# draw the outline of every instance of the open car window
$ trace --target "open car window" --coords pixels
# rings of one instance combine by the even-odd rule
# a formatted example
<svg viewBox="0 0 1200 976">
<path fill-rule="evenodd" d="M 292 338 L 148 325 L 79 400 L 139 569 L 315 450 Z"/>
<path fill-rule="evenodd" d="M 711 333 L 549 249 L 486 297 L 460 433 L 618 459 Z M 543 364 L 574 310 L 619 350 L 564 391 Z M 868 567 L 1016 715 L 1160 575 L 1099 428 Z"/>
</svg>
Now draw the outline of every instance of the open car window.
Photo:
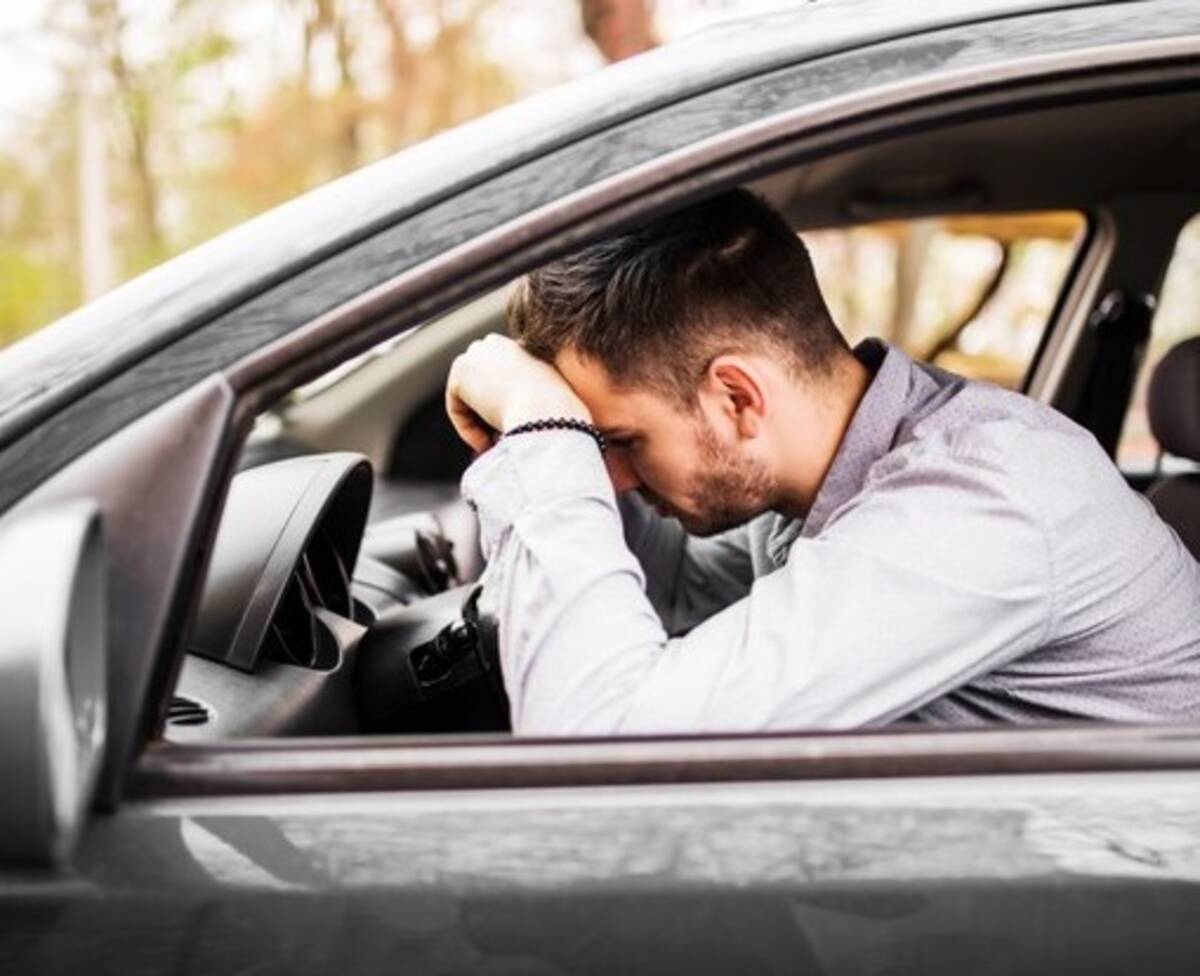
<svg viewBox="0 0 1200 976">
<path fill-rule="evenodd" d="M 396 336 L 289 396 L 283 414 L 271 414 L 281 434 L 305 433 L 304 418 L 317 414 L 334 433 L 378 423 L 379 411 L 362 406 L 379 396 L 394 406 L 397 390 L 424 389 L 404 423 L 398 471 L 373 469 L 341 438 L 274 454 L 252 440 L 246 454 L 262 454 L 236 479 L 223 519 L 201 613 L 167 727 L 167 738 L 179 742 L 271 735 L 499 731 L 506 724 L 493 696 L 497 682 L 478 680 L 494 668 L 494 642 L 463 643 L 470 653 L 456 657 L 461 611 L 482 568 L 473 519 L 456 503 L 459 470 L 468 463 L 445 420 L 442 393 L 447 356 L 484 331 L 504 326 L 499 292 L 429 325 L 425 348 Z M 936 216 L 803 233 L 833 316 L 853 344 L 872 335 L 888 339 L 915 358 L 1011 388 L 1020 388 L 1065 282 L 1087 222 L 1078 212 Z M 459 681 L 467 691 L 448 709 L 444 693 Z M 446 468 L 437 479 L 429 474 L 440 462 Z"/>
</svg>

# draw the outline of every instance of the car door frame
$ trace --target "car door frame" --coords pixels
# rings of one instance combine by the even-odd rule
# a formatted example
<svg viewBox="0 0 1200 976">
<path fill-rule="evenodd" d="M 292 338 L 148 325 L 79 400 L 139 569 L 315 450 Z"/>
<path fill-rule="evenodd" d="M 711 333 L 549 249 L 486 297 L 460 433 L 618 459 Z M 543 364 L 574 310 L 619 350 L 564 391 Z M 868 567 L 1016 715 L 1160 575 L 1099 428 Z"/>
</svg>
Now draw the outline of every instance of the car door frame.
<svg viewBox="0 0 1200 976">
<path fill-rule="evenodd" d="M 1197 37 L 1176 38 L 1152 23 L 1136 26 L 1148 39 L 1108 44 L 1103 15 L 1107 7 L 1039 14 L 1029 22 L 1076 25 L 1075 46 L 1063 52 L 1049 39 L 1041 52 L 1014 54 L 1002 44 L 1026 45 L 1029 27 L 1020 20 L 934 32 L 767 73 L 638 118 L 598 139 L 612 144 L 602 170 L 562 193 L 537 181 L 570 160 L 582 163 L 596 148 L 589 140 L 558 149 L 505 181 L 501 176 L 367 241 L 376 250 L 365 271 L 382 279 L 297 328 L 290 321 L 333 276 L 366 253 L 352 249 L 326 261 L 314 286 L 303 274 L 236 310 L 215 327 L 185 338 L 105 388 L 100 401 L 86 398 L 71 410 L 110 409 L 130 418 L 155 408 L 112 438 L 115 476 L 92 458 L 90 435 L 70 409 L 48 436 L 61 433 L 80 457 L 27 498 L 22 507 L 57 496 L 92 492 L 99 476 L 111 485 L 106 515 L 130 509 L 129 493 L 154 485 L 153 471 L 131 478 L 125 468 L 152 444 L 172 446 L 181 452 L 175 485 L 162 502 L 157 537 L 169 541 L 155 559 L 135 545 L 140 571 L 118 577 L 117 607 L 145 618 L 109 643 L 125 650 L 109 688 L 114 717 L 101 803 L 116 806 L 130 770 L 142 798 L 187 788 L 188 771 L 207 763 L 203 790 L 236 793 L 250 788 L 246 776 L 231 776 L 223 787 L 215 772 L 249 760 L 266 781 L 285 780 L 300 791 L 305 777 L 287 779 L 286 770 L 310 769 L 312 789 L 323 780 L 320 764 L 339 752 L 370 751 L 376 771 L 403 781 L 414 760 L 409 743 L 238 743 L 197 752 L 153 742 L 161 732 L 224 496 L 241 446 L 255 415 L 283 393 L 407 326 L 424 321 L 591 237 L 613 230 L 632 217 L 676 205 L 706 190 L 845 145 L 1020 104 L 1024 108 L 1172 84 L 1194 86 L 1197 75 Z M 1151 766 L 1196 766 L 1190 730 L 1094 731 L 1096 747 L 1065 749 L 1053 739 L 1067 730 L 1020 733 L 1030 755 L 1091 768 L 1121 768 L 1131 751 Z M 729 739 L 727 770 L 742 763 L 759 778 L 777 755 L 781 776 L 800 776 L 797 756 L 820 757 L 811 770 L 836 771 L 844 748 L 848 770 L 886 767 L 853 765 L 854 738 L 805 736 Z M 927 762 L 949 772 L 1013 763 L 1014 742 L 980 733 L 962 742 L 907 740 Z M 466 232 L 462 220 L 448 230 L 438 223 L 507 186 L 524 193 L 514 206 L 483 212 L 491 231 L 445 246 Z M 549 756 L 538 743 L 493 742 L 486 777 L 503 783 L 506 768 L 535 767 Z M 657 741 L 639 748 L 668 750 L 659 764 L 638 753 L 654 776 L 679 778 L 685 765 L 703 779 L 718 773 L 695 765 L 686 745 Z M 396 243 L 429 228 L 446 249 L 388 277 Z M 605 769 L 604 776 L 634 776 L 618 742 L 578 746 L 616 757 L 550 765 L 569 777 L 572 767 Z M 888 734 L 865 734 L 868 751 L 884 750 Z M 825 97 L 815 100 L 797 78 L 824 84 Z M 447 761 L 455 745 L 428 743 Z M 767 114 L 747 122 L 747 101 Z M 438 774 L 440 783 L 453 779 L 450 763 Z M 150 381 L 153 401 L 137 387 Z M 1146 758 L 1172 742 L 1158 761 Z M 73 441 L 61 431 L 80 427 Z M 666 120 L 681 128 L 661 133 Z M 180 429 L 192 438 L 181 446 Z"/>
<path fill-rule="evenodd" d="M 276 741 L 181 747 L 158 742 L 144 754 L 131 785 L 139 797 L 250 793 L 608 784 L 617 783 L 950 775 L 987 773 L 1200 768 L 1200 727 L 1099 728 L 1086 725 L 1046 729 L 951 732 L 652 738 L 611 742 L 408 740 Z M 1028 59 L 1023 63 L 972 69 L 799 108 L 726 133 L 580 191 L 565 205 L 537 210 L 394 279 L 245 358 L 225 372 L 244 429 L 254 415 L 283 392 L 373 345 L 415 317 L 491 288 L 585 236 L 604 234 L 636 213 L 667 208 L 719 184 L 740 181 L 749 173 L 869 136 L 869 129 L 890 132 L 971 115 L 1003 101 L 1007 111 L 1103 91 L 1114 97 L 1150 83 L 1157 90 L 1182 65 L 1189 86 L 1200 76 L 1200 43 L 1192 39 L 1110 46 Z M 1075 287 L 1079 302 L 1092 293 Z"/>
</svg>

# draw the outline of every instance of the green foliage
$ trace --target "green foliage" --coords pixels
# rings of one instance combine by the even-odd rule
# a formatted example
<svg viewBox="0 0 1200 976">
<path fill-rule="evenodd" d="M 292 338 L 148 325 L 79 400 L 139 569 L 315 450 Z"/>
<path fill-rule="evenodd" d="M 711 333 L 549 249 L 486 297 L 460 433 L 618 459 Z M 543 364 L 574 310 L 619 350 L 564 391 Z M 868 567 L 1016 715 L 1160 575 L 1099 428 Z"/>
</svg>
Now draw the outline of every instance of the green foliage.
<svg viewBox="0 0 1200 976">
<path fill-rule="evenodd" d="M 59 263 L 36 259 L 23 249 L 0 243 L 0 345 L 10 343 L 32 331 L 78 304 L 79 300 L 79 285 L 77 276 L 73 270 Z"/>
<path fill-rule="evenodd" d="M 171 68 L 175 81 L 182 81 L 195 70 L 217 64 L 235 54 L 237 50 L 235 42 L 223 32 L 212 32 L 183 44 L 174 54 Z"/>
<path fill-rule="evenodd" d="M 344 173 L 510 101 L 517 91 L 505 68 L 487 58 L 481 36 L 491 0 L 175 0 L 150 5 L 136 0 L 49 0 L 47 25 L 60 54 L 60 94 L 23 133 L 16 151 L 0 158 L 0 282 L 0 345 L 67 312 L 80 301 L 81 220 L 97 220 L 95 203 L 80 200 L 80 112 L 90 103 L 106 142 L 107 219 L 112 228 L 110 261 L 122 281 L 250 217 Z M 250 7 L 272 18 L 280 37 L 270 38 L 286 55 L 273 61 L 264 55 L 267 38 L 246 36 L 243 16 Z M 97 99 L 81 101 L 89 73 Z"/>
</svg>

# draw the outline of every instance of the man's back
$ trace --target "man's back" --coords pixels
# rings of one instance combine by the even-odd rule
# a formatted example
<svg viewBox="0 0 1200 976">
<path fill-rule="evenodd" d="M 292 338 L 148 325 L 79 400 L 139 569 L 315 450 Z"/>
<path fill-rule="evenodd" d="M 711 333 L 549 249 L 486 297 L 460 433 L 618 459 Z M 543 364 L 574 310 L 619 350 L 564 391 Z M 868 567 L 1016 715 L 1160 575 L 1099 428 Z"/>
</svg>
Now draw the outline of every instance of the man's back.
<svg viewBox="0 0 1200 976">
<path fill-rule="evenodd" d="M 872 659 L 889 654 L 891 641 L 944 640 L 937 593 L 947 592 L 946 611 L 952 614 L 953 592 L 964 579 L 991 588 L 992 599 L 978 603 L 974 630 L 1001 629 L 1018 607 L 1040 630 L 1014 658 L 1001 651 L 995 664 L 930 700 L 915 698 L 902 716 L 890 703 L 877 717 L 941 724 L 1086 718 L 1120 721 L 1183 720 L 1200 716 L 1200 566 L 1144 498 L 1131 490 L 1089 433 L 1048 407 L 1023 396 L 913 362 L 898 350 L 868 342 L 857 351 L 877 371 L 809 514 L 803 521 L 769 513 L 720 540 L 689 540 L 686 561 L 643 521 L 629 535 L 650 577 L 649 590 L 661 612 L 675 607 L 674 633 L 691 629 L 720 607 L 748 594 L 751 582 L 830 544 L 871 552 L 873 539 L 882 543 L 900 520 L 911 523 L 904 537 L 921 542 L 909 552 L 887 552 L 927 572 L 926 620 L 912 621 L 901 602 L 905 593 L 870 572 L 847 582 L 864 613 L 898 628 L 879 630 L 874 647 L 845 646 L 842 652 L 869 670 Z M 655 579 L 665 574 L 703 593 L 656 592 Z M 964 477 L 964 472 L 990 469 L 1006 475 L 995 483 Z M 996 545 L 994 528 L 1008 522 L 1013 546 Z M 955 517 L 965 495 L 977 517 Z"/>
<path fill-rule="evenodd" d="M 1051 602 L 1045 636 L 1037 649 L 982 675 L 917 710 L 911 717 L 920 721 L 957 724 L 990 719 L 1025 722 L 1067 717 L 1084 717 L 1115 721 L 1194 720 L 1200 712 L 1200 566 L 1145 498 L 1131 490 L 1090 434 L 1051 409 L 1029 399 L 912 364 L 912 371 L 933 386 L 925 402 L 933 407 L 925 417 L 900 424 L 895 453 L 944 450 L 949 453 L 977 451 L 1018 472 L 1027 489 L 1028 504 L 1044 530 Z M 889 455 L 877 467 L 895 463 Z"/>
</svg>

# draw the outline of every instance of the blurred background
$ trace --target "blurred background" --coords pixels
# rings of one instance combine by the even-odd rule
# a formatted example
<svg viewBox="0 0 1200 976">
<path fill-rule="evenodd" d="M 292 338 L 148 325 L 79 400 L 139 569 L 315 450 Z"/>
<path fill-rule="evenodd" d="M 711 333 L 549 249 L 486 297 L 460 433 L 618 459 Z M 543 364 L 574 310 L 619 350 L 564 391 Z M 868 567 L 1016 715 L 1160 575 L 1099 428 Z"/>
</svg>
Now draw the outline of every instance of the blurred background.
<svg viewBox="0 0 1200 976">
<path fill-rule="evenodd" d="M 0 348 L 155 265 L 299 193 L 499 106 L 736 15 L 779 4 L 780 0 L 14 0 L 0 5 Z M 1087 221 L 1080 213 L 1043 213 L 948 217 L 815 231 L 805 236 L 834 316 L 852 340 L 875 334 L 899 343 L 913 354 L 970 375 L 1016 387 L 1034 354 Z M 1162 297 L 1147 365 L 1177 340 L 1200 331 L 1200 221 L 1185 230 Z M 1143 383 L 1120 450 L 1127 465 L 1153 464 L 1156 453 L 1140 404 Z"/>
<path fill-rule="evenodd" d="M 169 257 L 304 191 L 456 124 L 737 12 L 766 5 L 752 0 L 621 0 L 226 0 L 19 0 L 0 4 L 0 342 L 6 344 Z"/>
</svg>

